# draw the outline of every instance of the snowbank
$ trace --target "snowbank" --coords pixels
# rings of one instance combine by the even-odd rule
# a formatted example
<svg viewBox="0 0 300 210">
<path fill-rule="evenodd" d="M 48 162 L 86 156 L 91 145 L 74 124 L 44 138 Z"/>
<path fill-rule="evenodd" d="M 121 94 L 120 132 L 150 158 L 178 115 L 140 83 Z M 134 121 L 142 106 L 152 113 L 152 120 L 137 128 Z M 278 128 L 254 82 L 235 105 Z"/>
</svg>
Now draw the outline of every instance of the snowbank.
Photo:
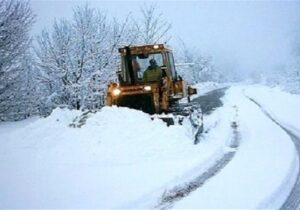
<svg viewBox="0 0 300 210">
<path fill-rule="evenodd" d="M 204 140 L 196 146 L 194 145 L 191 130 L 187 123 L 183 126 L 172 126 L 168 127 L 160 120 L 151 120 L 149 115 L 142 112 L 126 108 L 104 107 L 100 112 L 84 114 L 78 111 L 72 111 L 65 109 L 57 109 L 47 118 L 28 120 L 13 124 L 5 123 L 0 123 L 0 168 L 1 172 L 0 177 L 0 208 L 135 208 L 139 206 L 149 208 L 155 204 L 165 189 L 174 185 L 190 175 L 195 170 L 200 167 L 204 170 L 208 160 L 212 161 L 217 158 L 224 146 L 228 130 L 214 124 L 220 120 L 221 113 L 216 112 L 207 122 L 207 128 L 214 126 L 223 136 L 210 133 L 210 140 Z M 79 129 L 68 126 L 74 121 L 81 119 L 83 115 L 87 116 L 86 122 Z"/>
</svg>

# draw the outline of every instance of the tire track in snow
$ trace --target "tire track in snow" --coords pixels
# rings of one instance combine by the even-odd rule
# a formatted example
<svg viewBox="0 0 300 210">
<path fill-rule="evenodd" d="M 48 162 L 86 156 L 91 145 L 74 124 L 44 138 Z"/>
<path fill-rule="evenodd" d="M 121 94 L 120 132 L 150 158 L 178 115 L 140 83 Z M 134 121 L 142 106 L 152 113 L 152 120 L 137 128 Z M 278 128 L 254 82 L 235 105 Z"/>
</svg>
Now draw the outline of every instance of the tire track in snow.
<svg viewBox="0 0 300 210">
<path fill-rule="evenodd" d="M 281 207 L 280 209 L 283 210 L 300 210 L 300 173 L 298 170 L 296 181 L 288 197 Z M 264 109 L 264 107 L 252 98 L 251 98 L 244 93 L 246 97 L 260 108 L 264 114 L 276 124 L 288 134 L 293 142 L 296 148 L 298 155 L 299 165 L 300 163 L 300 137 L 298 136 L 290 130 L 281 124 L 268 112 Z M 300 169 L 300 164 L 299 167 Z"/>
<path fill-rule="evenodd" d="M 163 193 L 161 197 L 160 202 L 153 209 L 168 209 L 172 208 L 175 202 L 180 200 L 185 197 L 203 185 L 211 178 L 221 171 L 233 158 L 236 152 L 239 145 L 240 139 L 240 134 L 238 130 L 238 126 L 236 120 L 231 123 L 231 125 L 233 132 L 233 137 L 230 142 L 228 146 L 228 151 L 218 160 L 210 167 L 203 173 L 198 176 L 192 180 L 182 185 L 177 186 Z M 237 116 L 237 107 L 233 107 L 236 109 L 236 118 Z"/>
</svg>

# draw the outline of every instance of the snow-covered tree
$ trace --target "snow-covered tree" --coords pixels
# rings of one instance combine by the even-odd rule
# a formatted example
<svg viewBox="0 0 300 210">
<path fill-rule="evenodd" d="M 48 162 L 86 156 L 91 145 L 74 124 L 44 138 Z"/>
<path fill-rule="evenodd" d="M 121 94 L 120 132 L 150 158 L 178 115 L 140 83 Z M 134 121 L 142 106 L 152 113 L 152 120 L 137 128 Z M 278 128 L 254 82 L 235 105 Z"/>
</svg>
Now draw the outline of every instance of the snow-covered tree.
<svg viewBox="0 0 300 210">
<path fill-rule="evenodd" d="M 298 27 L 296 35 L 295 34 L 294 46 L 294 55 L 295 55 L 293 63 L 291 68 L 290 69 L 291 78 L 293 81 L 292 83 L 295 85 L 294 90 L 295 90 L 294 92 L 300 93 L 300 28 Z M 299 22 L 297 26 L 298 26 L 299 26 Z"/>
<path fill-rule="evenodd" d="M 294 38 L 291 43 L 291 58 L 286 64 L 280 65 L 275 68 L 274 68 L 272 72 L 268 72 L 263 76 L 267 79 L 266 80 L 267 85 L 274 86 L 280 86 L 287 91 L 299 94 L 300 92 L 300 28 L 296 28 L 294 32 Z M 300 24 L 298 23 L 297 27 Z"/>
<path fill-rule="evenodd" d="M 280 78 L 276 80 L 278 84 L 284 88 L 286 90 L 290 92 L 299 94 L 300 92 L 300 62 L 296 61 L 294 61 L 290 64 L 288 65 L 281 71 Z"/>
<path fill-rule="evenodd" d="M 214 81 L 218 82 L 220 78 L 219 74 L 215 69 L 212 64 L 212 57 L 210 56 L 206 56 L 198 52 L 195 48 L 189 47 L 181 40 L 180 41 L 180 45 L 179 49 L 176 53 L 176 59 L 178 63 L 177 69 L 179 74 L 183 76 L 183 77 L 188 83 L 193 84 L 206 81 Z"/>
<path fill-rule="evenodd" d="M 13 0 L 1 0 L 0 3 L 0 120 L 13 119 L 18 119 L 19 113 L 23 110 L 20 106 L 26 104 L 22 100 L 26 91 L 22 92 L 26 87 L 23 82 L 28 72 L 27 65 L 23 65 L 29 60 L 26 56 L 29 52 L 30 45 L 31 39 L 30 41 L 29 31 L 34 21 L 34 16 L 27 1 Z"/>
<path fill-rule="evenodd" d="M 286 90 L 293 93 L 300 93 L 300 28 L 298 27 L 300 22 L 298 22 L 294 31 L 294 37 L 291 44 L 291 59 L 284 65 L 280 66 L 280 68 L 275 69 L 276 74 L 275 75 L 271 74 L 267 75 L 268 80 L 268 84 L 275 85 L 273 84 L 278 85 L 282 87 Z"/>
<path fill-rule="evenodd" d="M 22 72 L 16 80 L 21 85 L 18 85 L 18 90 L 14 93 L 16 94 L 15 107 L 13 107 L 19 111 L 15 113 L 18 114 L 13 118 L 16 119 L 24 119 L 30 116 L 40 114 L 39 108 L 40 104 L 40 97 L 42 92 L 39 89 L 39 84 L 37 80 L 36 79 L 36 69 L 32 54 L 28 51 L 23 57 L 21 63 L 21 68 Z"/>
<path fill-rule="evenodd" d="M 44 30 L 38 38 L 38 46 L 36 50 L 36 54 L 38 58 L 39 75 L 40 81 L 45 83 L 47 87 L 48 105 L 53 108 L 61 104 L 65 104 L 72 108 L 79 109 L 93 107 L 98 107 L 104 104 L 97 99 L 102 98 L 108 82 L 115 78 L 115 73 L 118 60 L 118 53 L 117 49 L 123 45 L 133 43 L 137 36 L 137 32 L 133 30 L 133 26 L 129 24 L 129 15 L 124 21 L 110 20 L 106 14 L 102 12 L 85 5 L 86 6 L 74 8 L 73 21 L 60 20 L 54 23 L 52 33 Z"/>
</svg>

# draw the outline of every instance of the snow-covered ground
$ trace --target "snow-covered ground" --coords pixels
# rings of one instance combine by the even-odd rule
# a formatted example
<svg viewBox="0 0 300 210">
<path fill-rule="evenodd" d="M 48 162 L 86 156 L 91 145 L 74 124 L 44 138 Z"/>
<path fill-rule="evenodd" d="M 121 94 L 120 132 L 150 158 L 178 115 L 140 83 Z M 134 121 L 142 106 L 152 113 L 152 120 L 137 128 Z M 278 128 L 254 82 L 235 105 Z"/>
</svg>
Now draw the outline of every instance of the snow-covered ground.
<svg viewBox="0 0 300 210">
<path fill-rule="evenodd" d="M 192 129 L 187 122 L 182 126 L 177 125 L 168 127 L 159 119 L 151 120 L 150 116 L 142 112 L 126 108 L 106 107 L 96 113 L 89 113 L 86 121 L 80 128 L 68 126 L 76 119 L 80 119 L 82 112 L 57 109 L 47 118 L 35 118 L 18 122 L 0 124 L 0 208 L 152 208 L 156 206 L 164 192 L 186 182 L 203 173 L 232 148 L 229 148 L 229 143 L 233 136 L 231 125 L 233 121 L 237 121 L 240 141 L 234 157 L 220 172 L 195 191 L 175 204 L 174 208 L 278 208 L 287 196 L 295 179 L 298 168 L 296 151 L 287 134 L 262 113 L 260 109 L 244 95 L 252 97 L 256 99 L 284 123 L 300 130 L 297 119 L 300 96 L 287 94 L 277 89 L 270 89 L 263 86 L 239 86 L 229 88 L 222 100 L 224 105 L 205 118 L 205 131 L 199 144 L 193 145 Z M 204 93 L 223 85 L 201 85 Z M 288 101 L 285 106 L 280 108 L 279 101 Z"/>
<path fill-rule="evenodd" d="M 106 107 L 99 112 L 90 116 L 81 128 L 68 127 L 73 120 L 82 114 L 81 112 L 62 109 L 57 109 L 48 117 L 44 119 L 33 119 L 15 123 L 2 123 L 0 127 L 0 168 L 2 172 L 0 176 L 0 208 L 125 208 L 138 206 L 145 207 L 154 205 L 165 189 L 173 187 L 177 183 L 193 175 L 195 170 L 204 172 L 222 153 L 226 138 L 230 134 L 226 128 L 216 125 L 214 122 L 226 120 L 226 116 L 220 119 L 220 113 L 216 112 L 207 123 L 207 127 L 213 125 L 220 136 L 215 133 L 209 137 L 209 141 L 204 141 L 198 146 L 194 146 L 191 129 L 188 125 L 167 127 L 161 120 L 151 120 L 149 115 L 142 112 L 126 108 Z"/>
</svg>

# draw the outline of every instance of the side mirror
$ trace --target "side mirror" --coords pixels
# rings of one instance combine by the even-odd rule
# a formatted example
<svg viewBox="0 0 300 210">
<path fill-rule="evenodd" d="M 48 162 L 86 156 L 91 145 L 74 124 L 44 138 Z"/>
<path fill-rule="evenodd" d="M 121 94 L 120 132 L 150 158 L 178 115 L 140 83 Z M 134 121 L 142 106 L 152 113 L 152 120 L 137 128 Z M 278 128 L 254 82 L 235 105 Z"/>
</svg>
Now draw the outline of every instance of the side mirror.
<svg viewBox="0 0 300 210">
<path fill-rule="evenodd" d="M 122 72 L 119 68 L 117 72 L 116 72 L 118 80 L 120 81 L 118 82 L 123 82 Z"/>
</svg>

